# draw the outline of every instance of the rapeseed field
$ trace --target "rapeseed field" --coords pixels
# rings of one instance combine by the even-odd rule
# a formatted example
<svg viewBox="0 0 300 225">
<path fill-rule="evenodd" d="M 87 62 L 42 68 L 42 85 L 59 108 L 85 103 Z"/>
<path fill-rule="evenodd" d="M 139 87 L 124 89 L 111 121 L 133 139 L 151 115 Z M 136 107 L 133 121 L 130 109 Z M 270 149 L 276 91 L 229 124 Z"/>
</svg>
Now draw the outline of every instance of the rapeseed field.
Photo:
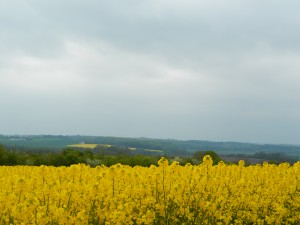
<svg viewBox="0 0 300 225">
<path fill-rule="evenodd" d="M 279 224 L 300 224 L 300 161 L 291 166 L 287 163 L 276 165 L 267 164 L 244 167 L 244 162 L 240 161 L 239 165 L 227 165 L 222 162 L 215 166 L 212 165 L 212 159 L 206 155 L 202 164 L 195 166 L 190 165 L 180 166 L 176 161 L 169 164 L 165 158 L 160 159 L 158 166 L 142 167 L 131 167 L 118 164 L 111 167 L 99 166 L 94 168 L 81 164 L 65 167 L 42 166 L 38 167 L 26 166 L 0 166 L 0 224 L 34 224 L 38 225 L 55 224 L 161 224 Z"/>
</svg>

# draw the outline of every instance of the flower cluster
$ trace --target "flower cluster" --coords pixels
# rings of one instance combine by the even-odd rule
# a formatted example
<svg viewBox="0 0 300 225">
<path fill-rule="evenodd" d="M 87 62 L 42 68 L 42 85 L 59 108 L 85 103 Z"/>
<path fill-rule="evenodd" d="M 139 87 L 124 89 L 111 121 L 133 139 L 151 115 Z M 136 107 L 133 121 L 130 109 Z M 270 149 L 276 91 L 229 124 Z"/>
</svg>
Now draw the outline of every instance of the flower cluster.
<svg viewBox="0 0 300 225">
<path fill-rule="evenodd" d="M 176 162 L 168 163 L 167 159 L 160 159 L 159 166 L 143 167 L 131 167 L 118 164 L 111 167 L 100 166 L 93 168 L 80 164 L 67 167 L 54 167 L 48 166 L 32 167 L 28 166 L 0 167 L 0 224 L 109 224 L 234 224 L 300 224 L 300 161 L 292 166 L 286 163 L 277 166 L 268 164 L 258 165 L 245 167 L 243 161 L 236 165 L 227 165 L 222 162 L 213 167 L 210 156 L 205 156 L 202 164 L 195 166 L 188 164 L 182 167 Z"/>
</svg>

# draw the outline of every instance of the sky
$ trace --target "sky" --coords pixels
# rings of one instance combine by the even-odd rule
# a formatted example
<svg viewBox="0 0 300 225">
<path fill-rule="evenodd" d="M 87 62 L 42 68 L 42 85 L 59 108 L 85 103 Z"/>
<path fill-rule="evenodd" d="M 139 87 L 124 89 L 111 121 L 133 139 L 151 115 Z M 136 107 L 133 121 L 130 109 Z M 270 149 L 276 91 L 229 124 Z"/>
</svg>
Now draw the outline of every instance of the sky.
<svg viewBox="0 0 300 225">
<path fill-rule="evenodd" d="M 236 141 L 258 143 L 285 144 L 300 144 L 300 2 L 295 0 L 221 0 L 126 0 L 122 1 L 84 0 L 0 0 L 0 134 L 43 134 L 112 136 L 127 137 L 167 138 L 185 140 Z"/>
</svg>

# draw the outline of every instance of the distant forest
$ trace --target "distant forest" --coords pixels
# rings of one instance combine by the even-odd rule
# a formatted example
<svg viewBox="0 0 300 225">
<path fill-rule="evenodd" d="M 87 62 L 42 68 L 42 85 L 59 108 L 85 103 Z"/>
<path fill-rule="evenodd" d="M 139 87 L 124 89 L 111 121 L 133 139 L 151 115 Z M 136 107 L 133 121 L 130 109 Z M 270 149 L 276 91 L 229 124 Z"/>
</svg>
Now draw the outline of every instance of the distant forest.
<svg viewBox="0 0 300 225">
<path fill-rule="evenodd" d="M 229 161 L 236 161 L 240 159 L 249 159 L 249 162 L 259 162 L 265 160 L 270 160 L 277 163 L 286 161 L 292 163 L 300 159 L 300 145 L 282 145 L 260 144 L 232 142 L 217 142 L 202 140 L 189 140 L 185 141 L 181 140 L 165 139 L 139 138 L 110 137 L 94 136 L 84 136 L 76 135 L 72 136 L 54 135 L 16 135 L 10 136 L 4 135 L 0 135 L 0 143 L 7 151 L 31 154 L 48 154 L 61 153 L 69 149 L 68 145 L 81 143 L 92 144 L 99 144 L 95 149 L 90 150 L 92 154 L 113 155 L 128 155 L 137 157 L 137 155 L 158 157 L 162 156 L 186 158 L 191 158 L 197 152 L 213 151 L 221 157 L 225 158 Z M 77 151 L 86 152 L 87 149 L 73 149 Z M 111 147 L 102 147 L 108 145 Z M 259 159 L 255 161 L 250 159 Z"/>
</svg>

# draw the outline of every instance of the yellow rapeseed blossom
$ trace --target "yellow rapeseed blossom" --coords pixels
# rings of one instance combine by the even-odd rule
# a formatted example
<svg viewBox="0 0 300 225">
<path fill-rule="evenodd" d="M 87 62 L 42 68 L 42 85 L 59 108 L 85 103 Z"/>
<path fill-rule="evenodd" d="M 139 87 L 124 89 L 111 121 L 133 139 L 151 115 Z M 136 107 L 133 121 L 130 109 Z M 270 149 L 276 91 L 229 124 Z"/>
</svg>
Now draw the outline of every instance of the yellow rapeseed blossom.
<svg viewBox="0 0 300 225">
<path fill-rule="evenodd" d="M 177 161 L 170 163 L 164 158 L 158 161 L 158 166 L 153 165 L 149 168 L 137 166 L 133 167 L 117 164 L 111 167 L 99 166 L 94 168 L 81 164 L 65 167 L 39 166 L 41 167 L 19 166 L 10 167 L 6 166 L 0 166 L 0 224 L 8 225 L 13 224 L 36 224 L 40 225 L 61 224 L 145 224 L 278 224 L 300 224 L 300 162 L 291 165 L 284 163 L 277 166 L 266 163 L 259 165 L 245 166 L 243 160 L 237 165 L 226 165 L 223 161 L 214 167 L 210 156 L 205 156 L 202 164 L 195 166 L 189 164 L 181 167 Z"/>
</svg>

